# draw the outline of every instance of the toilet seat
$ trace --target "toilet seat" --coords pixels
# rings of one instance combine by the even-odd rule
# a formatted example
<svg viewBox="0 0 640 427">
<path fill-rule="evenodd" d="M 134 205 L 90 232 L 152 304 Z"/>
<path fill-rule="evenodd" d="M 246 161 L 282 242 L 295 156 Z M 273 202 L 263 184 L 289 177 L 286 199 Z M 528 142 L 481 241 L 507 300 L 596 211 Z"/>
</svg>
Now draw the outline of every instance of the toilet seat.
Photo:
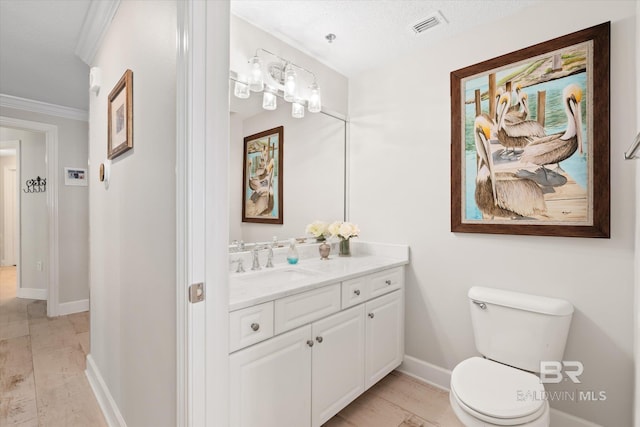
<svg viewBox="0 0 640 427">
<path fill-rule="evenodd" d="M 533 374 L 486 359 L 478 357 L 473 357 L 458 364 L 453 370 L 451 380 L 451 396 L 465 412 L 477 419 L 496 425 L 516 425 L 529 423 L 541 417 L 548 410 L 548 405 L 545 399 L 544 387 L 540 382 L 539 378 Z"/>
</svg>

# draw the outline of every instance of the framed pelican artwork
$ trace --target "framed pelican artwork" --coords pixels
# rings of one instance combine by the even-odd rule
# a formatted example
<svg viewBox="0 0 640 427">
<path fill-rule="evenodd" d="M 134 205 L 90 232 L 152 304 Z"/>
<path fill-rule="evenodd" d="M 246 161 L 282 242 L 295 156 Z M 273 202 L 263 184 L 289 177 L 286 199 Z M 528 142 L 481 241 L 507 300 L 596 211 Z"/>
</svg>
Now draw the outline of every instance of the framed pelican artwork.
<svg viewBox="0 0 640 427">
<path fill-rule="evenodd" d="M 283 127 L 279 126 L 244 138 L 243 173 L 243 185 L 242 222 L 283 224 Z"/>
<path fill-rule="evenodd" d="M 457 232 L 583 237 L 610 237 L 609 126 L 609 61 L 610 23 L 608 22 L 454 71 L 451 75 L 451 231 Z"/>
</svg>

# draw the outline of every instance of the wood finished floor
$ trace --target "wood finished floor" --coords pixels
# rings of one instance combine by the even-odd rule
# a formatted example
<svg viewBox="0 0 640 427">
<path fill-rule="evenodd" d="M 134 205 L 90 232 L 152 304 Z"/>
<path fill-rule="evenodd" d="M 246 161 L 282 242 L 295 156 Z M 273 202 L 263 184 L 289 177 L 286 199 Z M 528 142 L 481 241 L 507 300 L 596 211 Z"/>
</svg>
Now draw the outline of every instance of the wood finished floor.
<svg viewBox="0 0 640 427">
<path fill-rule="evenodd" d="M 51 318 L 46 317 L 46 301 L 41 301 L 16 298 L 14 267 L 0 267 L 0 426 L 41 427 L 98 427 L 107 426 L 84 373 L 86 356 L 89 350 L 89 312 Z"/>
<path fill-rule="evenodd" d="M 448 392 L 442 390 L 422 382 L 404 374 L 394 371 L 375 385 L 322 426 L 325 427 L 465 427 L 455 416 L 450 406 Z"/>
<path fill-rule="evenodd" d="M 15 294 L 15 267 L 0 267 L 0 426 L 41 427 L 99 427 L 107 425 L 84 374 L 86 355 L 89 351 L 89 313 L 80 313 L 51 319 L 46 317 L 46 302 L 26 299 L 16 299 Z M 452 412 L 448 399 L 448 393 L 400 373 L 392 372 L 326 423 L 322 427 L 463 427 Z"/>
</svg>

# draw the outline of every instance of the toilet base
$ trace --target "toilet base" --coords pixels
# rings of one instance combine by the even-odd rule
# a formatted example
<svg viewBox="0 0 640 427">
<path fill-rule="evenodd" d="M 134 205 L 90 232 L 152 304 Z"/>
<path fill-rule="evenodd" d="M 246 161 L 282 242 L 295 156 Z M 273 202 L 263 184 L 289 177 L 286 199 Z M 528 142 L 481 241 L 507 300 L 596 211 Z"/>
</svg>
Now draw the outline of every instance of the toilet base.
<svg viewBox="0 0 640 427">
<path fill-rule="evenodd" d="M 504 425 L 490 423 L 476 418 L 463 409 L 457 401 L 455 396 L 453 395 L 453 391 L 450 390 L 449 397 L 450 404 L 457 418 L 461 422 L 467 427 L 504 427 Z M 550 414 L 548 402 L 545 402 L 545 409 L 542 415 L 536 419 L 528 423 L 522 424 L 517 424 L 517 426 L 528 427 L 550 427 Z"/>
</svg>

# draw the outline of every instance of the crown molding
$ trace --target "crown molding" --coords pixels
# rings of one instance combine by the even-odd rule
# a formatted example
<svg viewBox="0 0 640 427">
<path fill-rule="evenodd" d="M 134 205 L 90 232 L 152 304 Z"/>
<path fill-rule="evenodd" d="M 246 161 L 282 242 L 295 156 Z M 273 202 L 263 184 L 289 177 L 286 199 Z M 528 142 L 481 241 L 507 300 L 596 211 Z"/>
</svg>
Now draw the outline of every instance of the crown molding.
<svg viewBox="0 0 640 427">
<path fill-rule="evenodd" d="M 96 53 L 105 34 L 120 4 L 120 0 L 92 0 L 79 35 L 78 42 L 74 53 L 85 63 L 91 66 Z"/>
<path fill-rule="evenodd" d="M 70 107 L 62 106 L 34 100 L 12 96 L 13 95 L 0 94 L 0 107 L 9 108 L 49 115 L 63 118 L 88 122 L 89 116 L 87 111 Z"/>
</svg>

